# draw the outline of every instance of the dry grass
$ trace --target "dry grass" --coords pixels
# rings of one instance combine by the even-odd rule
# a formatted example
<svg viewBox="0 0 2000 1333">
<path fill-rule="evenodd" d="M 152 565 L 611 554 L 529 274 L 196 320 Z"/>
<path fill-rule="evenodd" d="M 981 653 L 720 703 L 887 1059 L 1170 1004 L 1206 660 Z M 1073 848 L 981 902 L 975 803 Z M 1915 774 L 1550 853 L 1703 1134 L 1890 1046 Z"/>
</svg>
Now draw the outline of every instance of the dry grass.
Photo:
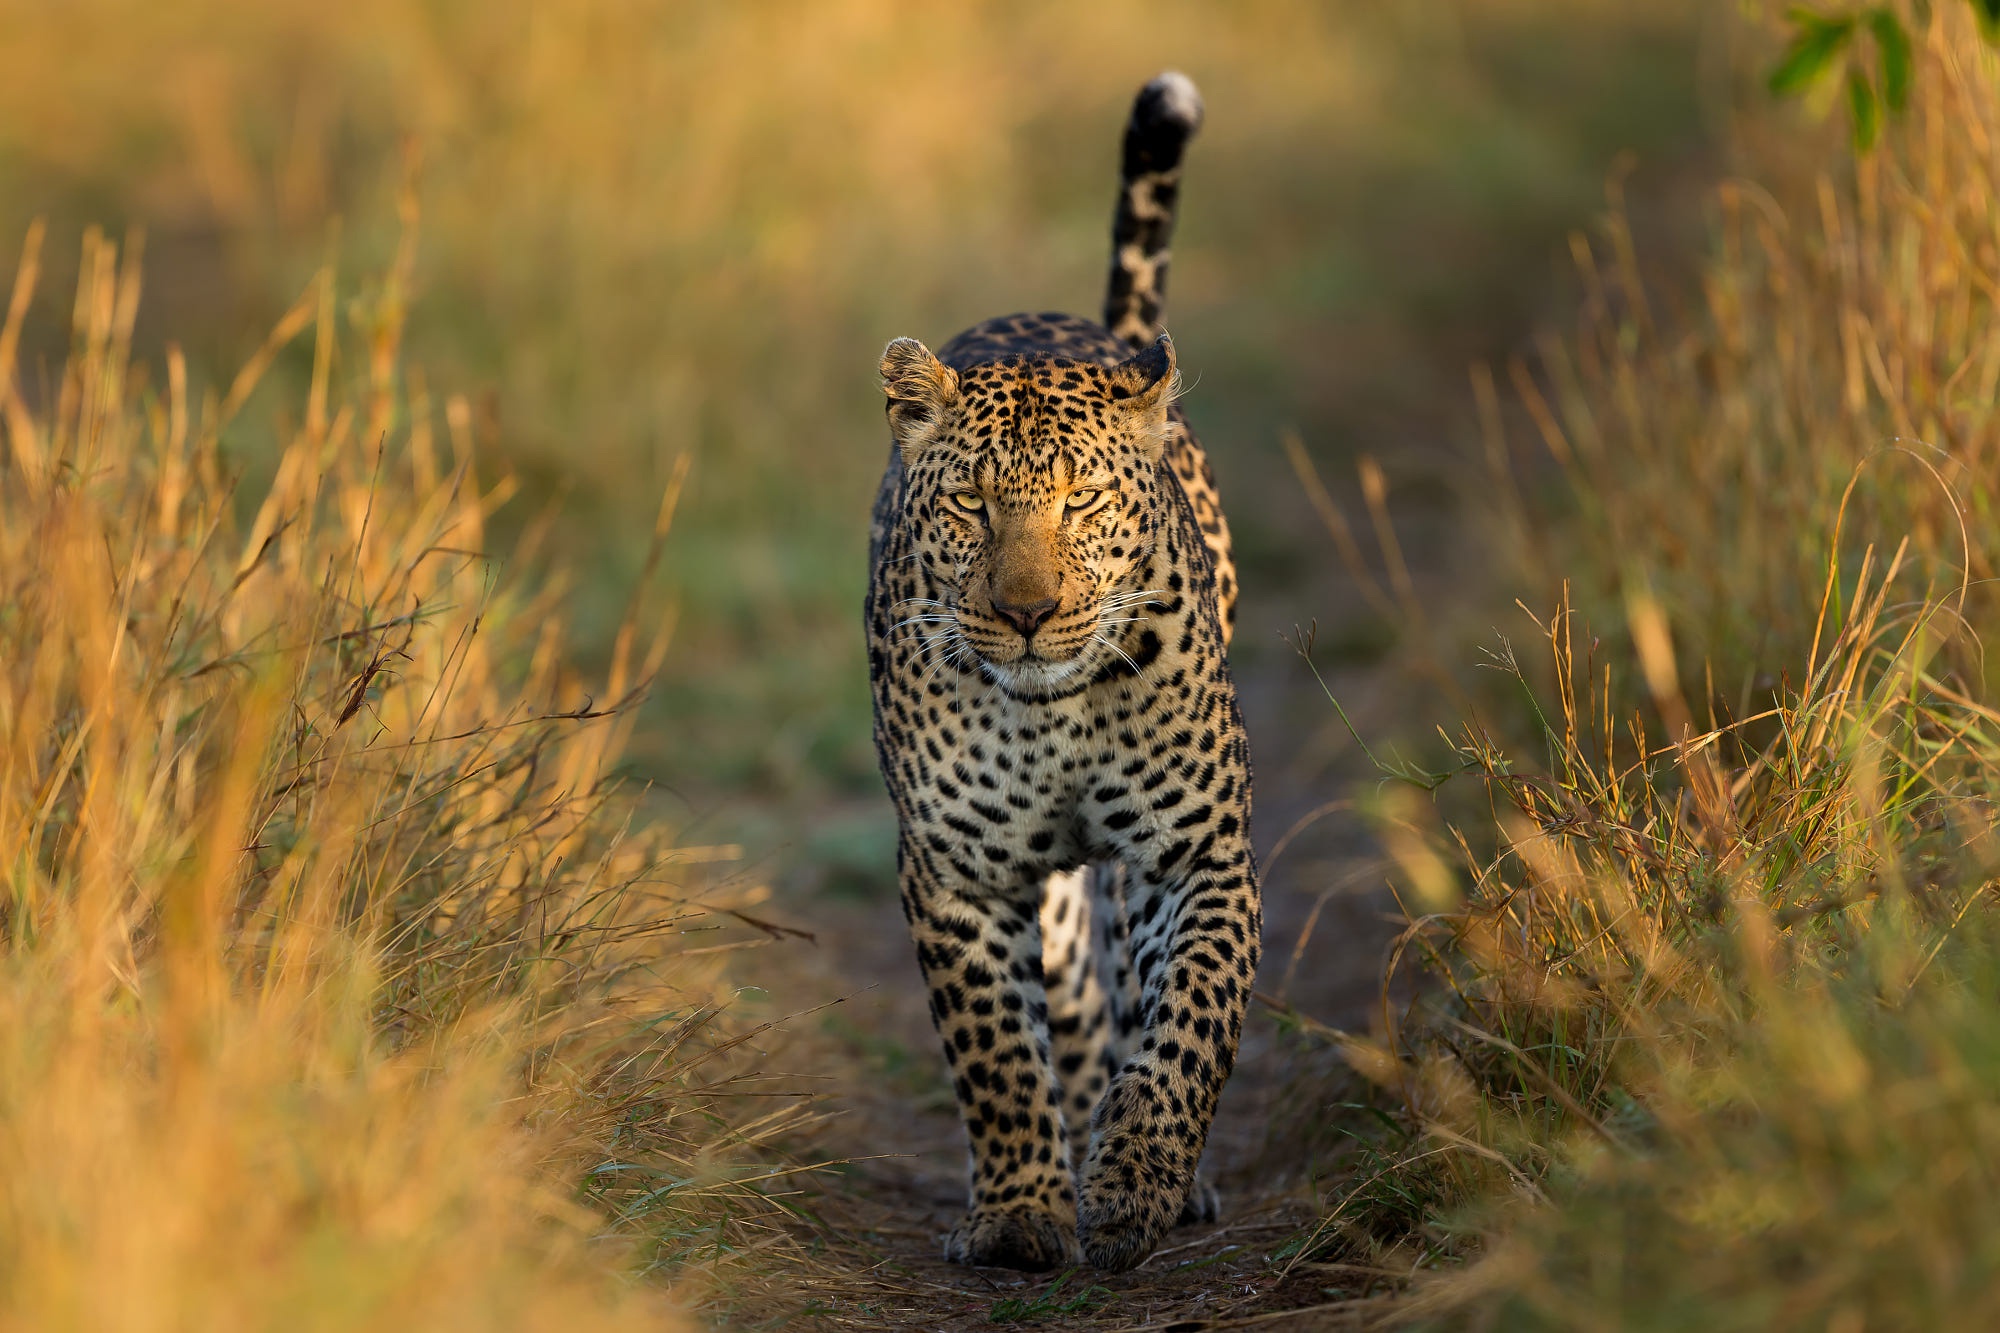
<svg viewBox="0 0 2000 1333">
<path fill-rule="evenodd" d="M 1684 664 L 1713 672 L 1696 696 L 1743 716 L 1767 702 L 1781 675 L 1802 681 L 1830 558 L 1843 591 L 1853 590 L 1861 549 L 1907 542 L 1900 595 L 1941 595 L 1964 583 L 1964 613 L 1981 625 L 1994 618 L 2000 545 L 1989 536 L 2000 469 L 2000 344 L 1989 332 L 2000 266 L 1991 237 L 2000 184 L 1991 93 L 1995 55 L 1975 34 L 1962 5 L 1941 6 L 1922 47 L 1917 97 L 1878 150 L 1853 159 L 1837 119 L 1816 128 L 1794 116 L 1756 118 L 1743 135 L 1755 170 L 1716 189 L 1710 208 L 1714 249 L 1691 313 L 1664 311 L 1644 283 L 1629 224 L 1616 215 L 1598 238 L 1571 241 L 1587 297 L 1575 339 L 1543 338 L 1536 355 L 1477 385 L 1488 410 L 1489 460 L 1499 495 L 1519 490 L 1511 458 L 1539 454 L 1554 465 L 1564 522 L 1545 524 L 1551 505 L 1514 503 L 1499 539 L 1525 556 L 1531 585 L 1545 591 L 1571 581 L 1579 609 L 1601 626 L 1619 621 L 1628 589 L 1643 584 L 1673 612 Z M 1521 419 L 1513 441 L 1502 439 L 1500 396 L 1512 393 Z M 1531 465 L 1532 490 L 1549 474 Z"/>
<path fill-rule="evenodd" d="M 676 1322 L 660 1286 L 634 1282 L 641 1267 L 697 1267 L 752 1242 L 768 1206 L 726 1166 L 757 1129 L 733 1133 L 717 1109 L 731 1090 L 709 1022 L 719 921 L 688 901 L 674 847 L 632 825 L 611 770 L 664 640 L 629 621 L 607 682 L 590 692 L 562 666 L 561 585 L 508 578 L 482 553 L 484 524 L 510 487 L 480 482 L 463 401 L 437 406 L 398 361 L 409 258 L 345 300 L 322 274 L 227 392 L 193 396 L 178 352 L 157 368 L 133 363 L 130 340 L 140 295 L 139 250 L 87 238 L 67 361 L 53 376 L 20 372 L 16 354 L 35 282 L 40 231 L 31 235 L 0 345 L 0 833 L 0 1326 L 23 1329 L 656 1327 Z M 269 491 L 243 496 L 217 443 L 268 361 L 313 347 Z"/>
<path fill-rule="evenodd" d="M 1984 1328 L 2000 1290 L 2000 1212 L 1994 1209 L 2000 928 L 1993 914 L 2000 737 L 1984 643 L 1995 629 L 1993 504 L 2000 258 L 1992 243 L 2000 70 L 1958 6 L 1930 6 L 1911 111 L 1859 164 L 1829 151 L 1825 176 L 1799 183 L 1785 166 L 1721 191 L 1701 314 L 1678 321 L 1653 311 L 1618 223 L 1605 265 L 1584 257 L 1591 295 L 1584 333 L 1510 375 L 1530 431 L 1553 459 L 1559 502 L 1538 495 L 1551 472 L 1533 467 L 1506 530 L 1528 560 L 1546 653 L 1494 655 L 1514 699 L 1458 732 L 1452 761 L 1481 786 L 1480 801 L 1432 806 L 1411 789 L 1382 803 L 1410 925 L 1391 967 L 1428 978 L 1426 998 L 1344 1047 L 1399 1111 L 1401 1127 L 1299 1252 L 1299 1263 L 1360 1257 L 1382 1275 L 1474 1261 L 1384 1314 L 1481 1328 Z M 1497 393 L 1490 395 L 1496 481 L 1517 487 Z"/>
</svg>

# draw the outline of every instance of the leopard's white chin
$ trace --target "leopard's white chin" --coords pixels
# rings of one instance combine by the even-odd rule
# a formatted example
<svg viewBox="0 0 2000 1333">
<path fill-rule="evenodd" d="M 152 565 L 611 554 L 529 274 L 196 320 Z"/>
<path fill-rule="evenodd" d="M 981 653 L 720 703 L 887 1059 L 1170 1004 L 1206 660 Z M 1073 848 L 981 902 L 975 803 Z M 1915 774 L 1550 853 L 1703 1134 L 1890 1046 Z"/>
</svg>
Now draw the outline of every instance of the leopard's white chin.
<svg viewBox="0 0 2000 1333">
<path fill-rule="evenodd" d="M 1088 654 L 1079 653 L 1062 660 L 1054 660 L 1030 654 L 1005 663 L 997 663 L 982 659 L 982 669 L 989 679 L 1018 694 L 1037 694 L 1058 688 L 1073 681 L 1088 665 Z"/>
</svg>

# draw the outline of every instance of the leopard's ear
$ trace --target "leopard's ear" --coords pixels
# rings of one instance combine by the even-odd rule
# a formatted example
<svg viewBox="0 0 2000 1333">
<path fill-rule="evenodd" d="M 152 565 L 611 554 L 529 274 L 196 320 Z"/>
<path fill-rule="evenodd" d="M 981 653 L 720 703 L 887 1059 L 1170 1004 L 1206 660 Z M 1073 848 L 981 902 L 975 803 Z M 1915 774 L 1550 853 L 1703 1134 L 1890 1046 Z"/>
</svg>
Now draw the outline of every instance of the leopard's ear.
<svg viewBox="0 0 2000 1333">
<path fill-rule="evenodd" d="M 1178 382 L 1174 349 L 1170 338 L 1163 334 L 1151 344 L 1107 373 L 1111 397 L 1123 407 L 1139 434 L 1150 457 L 1157 458 L 1163 450 L 1169 431 L 1169 409 L 1176 396 Z"/>
<path fill-rule="evenodd" d="M 902 452 L 906 465 L 914 462 L 958 398 L 957 374 L 939 360 L 924 344 L 912 338 L 898 338 L 887 345 L 880 363 L 881 384 L 887 399 L 887 414 L 892 436 Z"/>
</svg>

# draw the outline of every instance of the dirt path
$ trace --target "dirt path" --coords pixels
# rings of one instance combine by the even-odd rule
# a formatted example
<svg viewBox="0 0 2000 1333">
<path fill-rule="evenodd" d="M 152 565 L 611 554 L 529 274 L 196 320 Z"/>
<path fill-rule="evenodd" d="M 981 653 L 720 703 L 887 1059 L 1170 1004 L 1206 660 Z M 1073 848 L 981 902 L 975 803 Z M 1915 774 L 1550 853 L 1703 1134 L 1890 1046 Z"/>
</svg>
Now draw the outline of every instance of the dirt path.
<svg viewBox="0 0 2000 1333">
<path fill-rule="evenodd" d="M 815 1141 L 815 1154 L 850 1164 L 809 1186 L 806 1202 L 817 1217 L 813 1243 L 825 1247 L 801 1274 L 808 1305 L 784 1327 L 840 1329 L 953 1329 L 1036 1323 L 1052 1327 L 1100 1329 L 1225 1327 L 1231 1318 L 1324 1302 L 1320 1281 L 1302 1274 L 1283 1280 L 1269 1256 L 1314 1219 L 1325 1180 L 1314 1180 L 1314 1156 L 1296 1140 L 1342 1077 L 1329 1057 L 1282 1036 L 1267 1015 L 1255 1015 L 1211 1136 L 1206 1165 L 1225 1195 L 1224 1215 L 1218 1224 L 1178 1229 L 1144 1265 L 1128 1274 L 1031 1275 L 959 1267 L 941 1261 L 939 1240 L 965 1206 L 965 1143 L 923 1004 L 920 984 L 896 912 L 840 907 L 815 919 L 819 957 L 838 956 L 843 965 L 796 976 L 797 993 L 844 992 L 840 1003 L 812 1017 L 818 1030 L 800 1044 L 827 1062 L 823 1108 L 831 1117 Z M 864 977 L 874 981 L 843 992 L 838 989 Z M 1344 969 L 1314 967 L 1315 975 L 1331 976 Z M 1322 1327 L 1323 1321 L 1270 1326 Z M 1358 956 L 1358 975 L 1373 961 Z"/>
</svg>

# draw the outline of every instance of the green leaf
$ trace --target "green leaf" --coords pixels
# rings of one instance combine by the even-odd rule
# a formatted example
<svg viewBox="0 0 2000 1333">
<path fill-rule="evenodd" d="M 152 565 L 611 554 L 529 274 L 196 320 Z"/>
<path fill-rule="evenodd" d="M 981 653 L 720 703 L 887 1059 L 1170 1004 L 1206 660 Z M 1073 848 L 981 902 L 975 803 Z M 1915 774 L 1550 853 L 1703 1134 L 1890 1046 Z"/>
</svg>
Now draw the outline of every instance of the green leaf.
<svg viewBox="0 0 2000 1333">
<path fill-rule="evenodd" d="M 1881 111 L 1875 92 L 1860 69 L 1850 69 L 1847 80 L 1847 98 L 1852 121 L 1853 143 L 1856 151 L 1865 153 L 1873 147 L 1879 135 Z"/>
<path fill-rule="evenodd" d="M 1913 61 L 1911 42 L 1898 16 L 1885 7 L 1877 7 L 1869 13 L 1868 20 L 1878 51 L 1881 74 L 1882 100 L 1891 111 L 1900 112 L 1907 106 L 1912 75 Z M 2000 0 L 1980 0 L 1979 2 L 2000 5 Z"/>
<path fill-rule="evenodd" d="M 2000 42 L 2000 0 L 1970 0 L 1979 22 L 1982 32 L 1989 42 Z"/>
<path fill-rule="evenodd" d="M 1855 24 L 1853 17 L 1833 19 L 1802 9 L 1794 9 L 1790 16 L 1797 30 L 1786 52 L 1769 76 L 1768 85 L 1773 94 L 1784 96 L 1798 93 L 1823 74 L 1851 39 Z"/>
</svg>

